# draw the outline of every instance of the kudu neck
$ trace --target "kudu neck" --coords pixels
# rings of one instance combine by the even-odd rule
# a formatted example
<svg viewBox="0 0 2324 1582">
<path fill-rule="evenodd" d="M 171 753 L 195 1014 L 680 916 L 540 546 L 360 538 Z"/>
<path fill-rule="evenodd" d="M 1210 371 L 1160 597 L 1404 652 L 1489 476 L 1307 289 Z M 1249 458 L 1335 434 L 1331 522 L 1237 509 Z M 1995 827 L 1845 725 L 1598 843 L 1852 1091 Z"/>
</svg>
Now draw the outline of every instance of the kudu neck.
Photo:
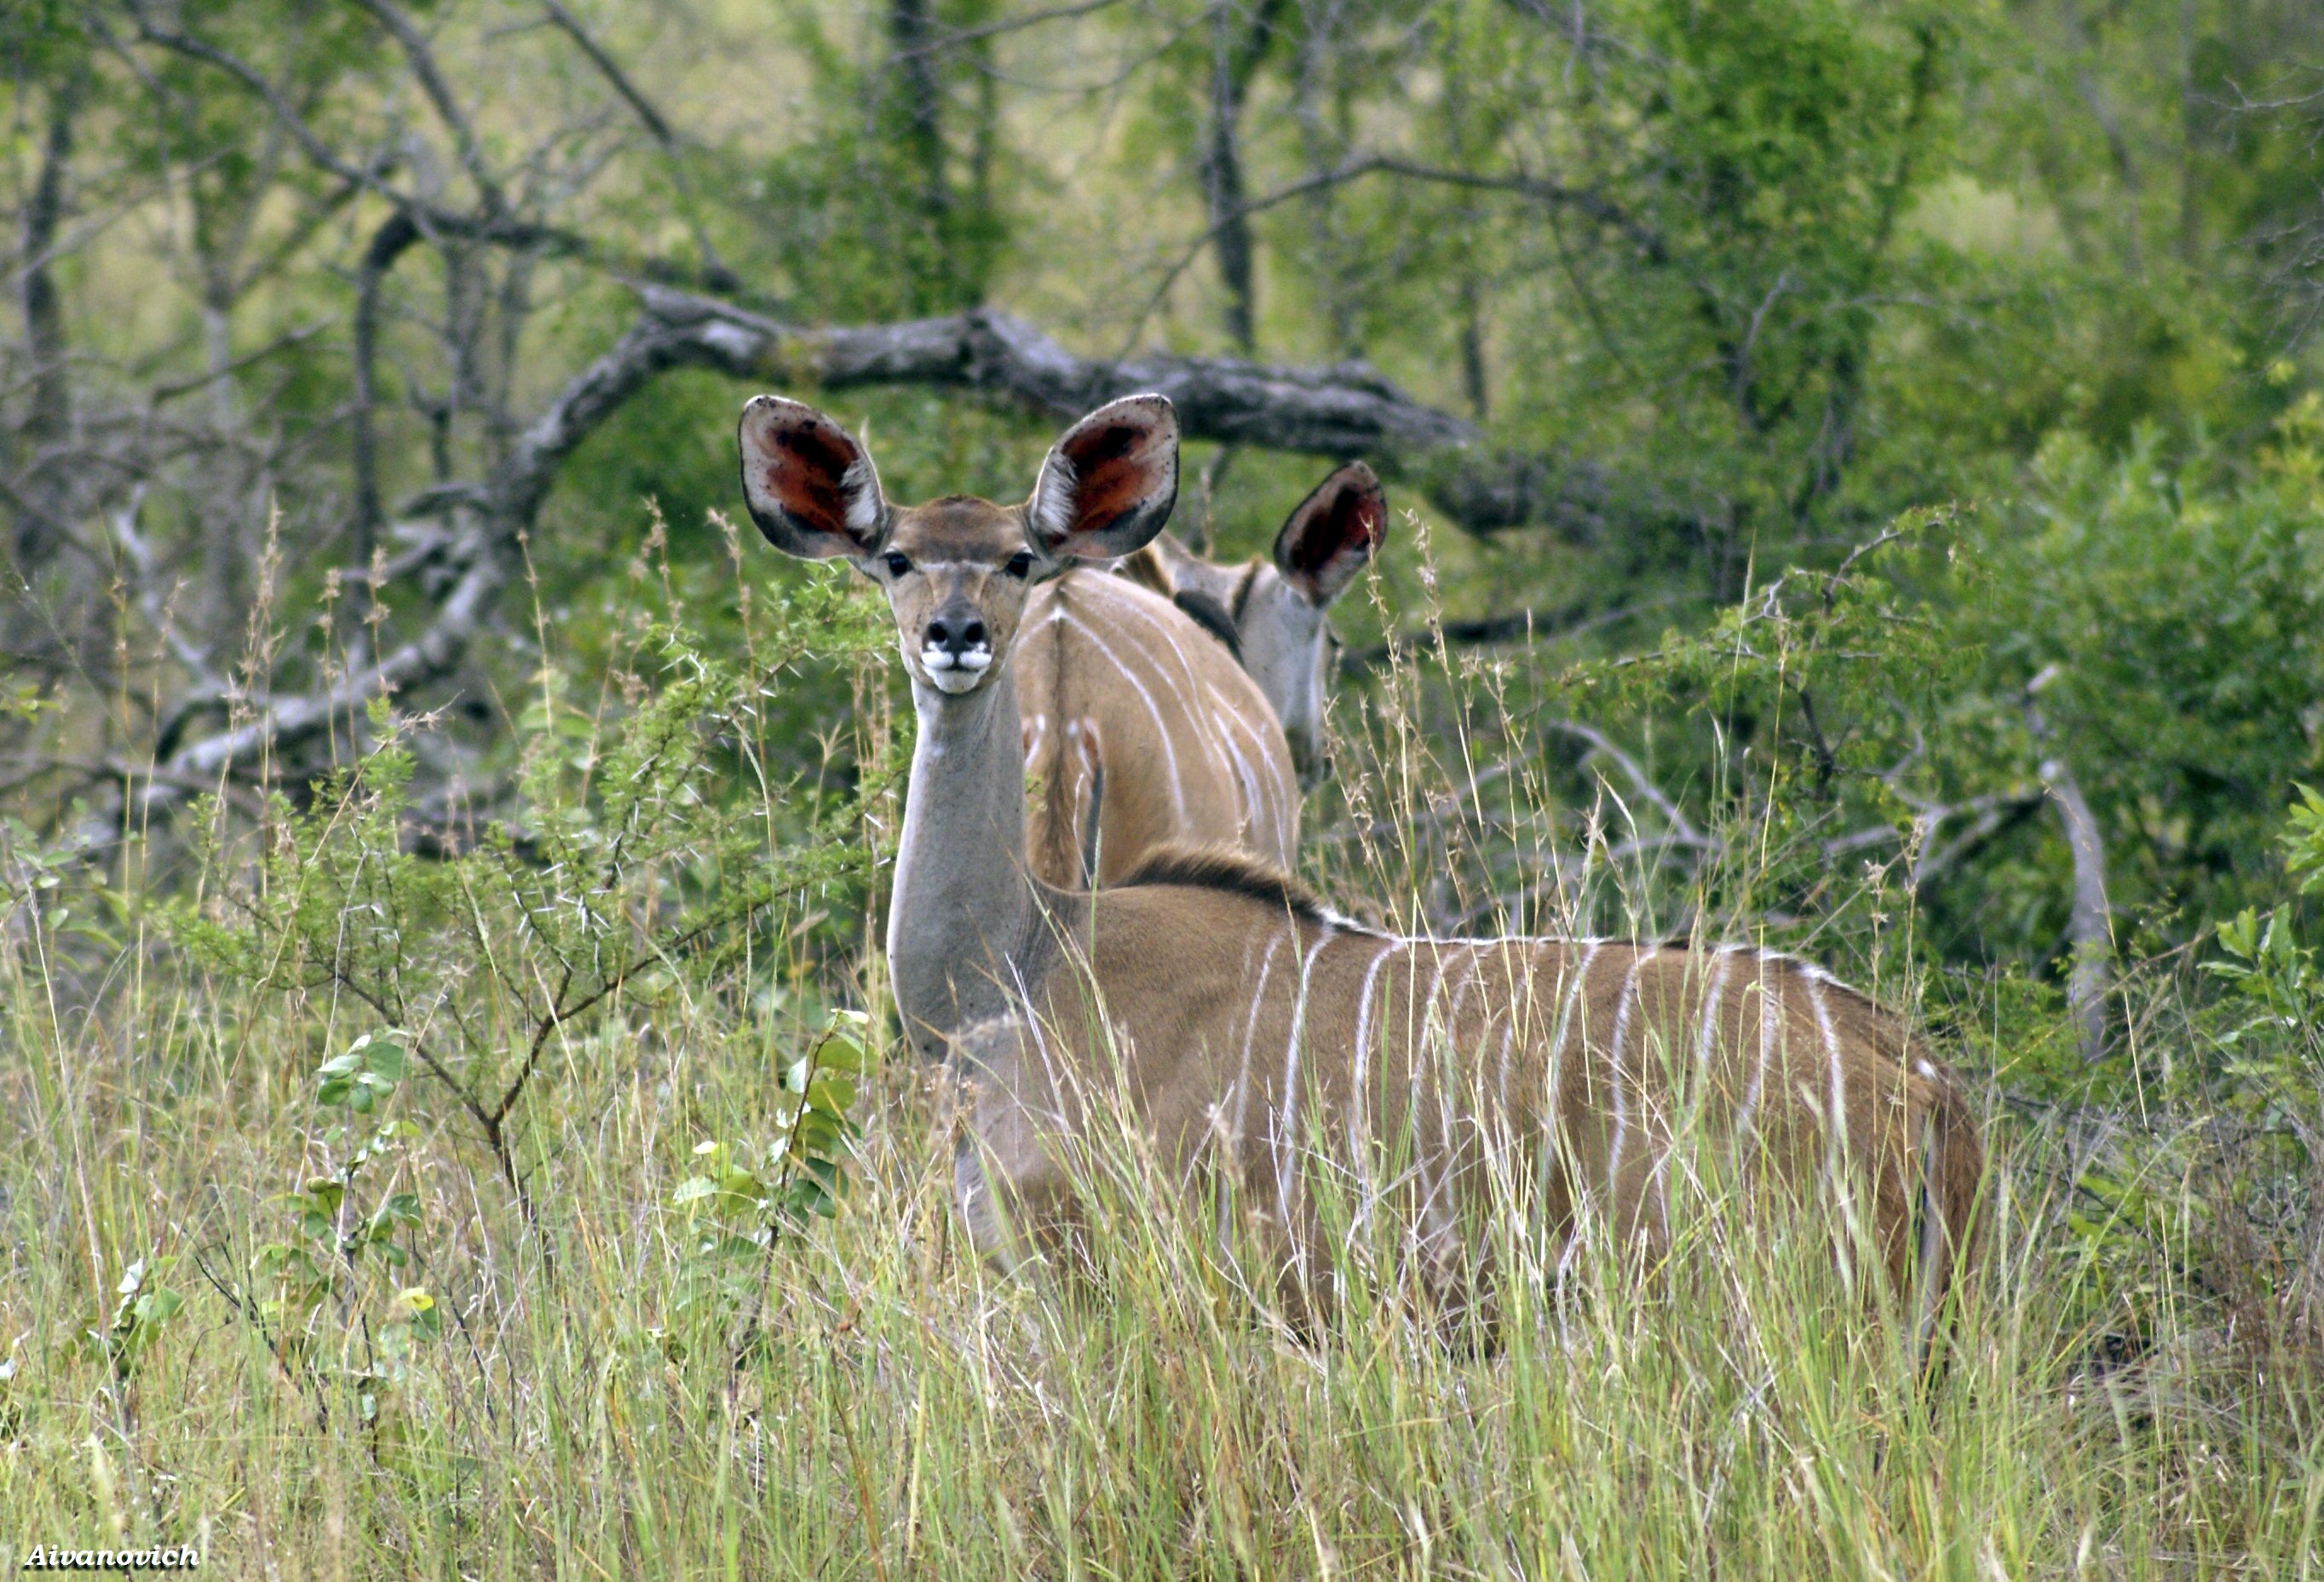
<svg viewBox="0 0 2324 1582">
<path fill-rule="evenodd" d="M 1037 900 L 1025 862 L 1024 757 L 1013 676 L 1005 661 L 972 694 L 947 695 L 915 677 L 913 690 L 918 727 L 890 909 L 888 948 L 896 998 L 908 1035 L 924 1058 L 942 1056 L 945 1035 L 1006 1010 L 1032 929 Z"/>
</svg>

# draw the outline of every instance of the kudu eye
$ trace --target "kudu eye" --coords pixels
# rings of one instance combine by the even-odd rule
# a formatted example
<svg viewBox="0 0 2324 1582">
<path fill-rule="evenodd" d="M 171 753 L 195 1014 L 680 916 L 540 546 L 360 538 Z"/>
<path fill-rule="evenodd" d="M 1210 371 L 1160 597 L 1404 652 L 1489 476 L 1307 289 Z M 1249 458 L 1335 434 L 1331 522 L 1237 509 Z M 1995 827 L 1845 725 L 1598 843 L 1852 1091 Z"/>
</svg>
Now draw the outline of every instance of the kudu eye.
<svg viewBox="0 0 2324 1582">
<path fill-rule="evenodd" d="M 1034 563 L 1034 556 L 1029 550 L 1019 550 L 1006 562 L 1004 569 L 1010 577 L 1022 581 L 1028 577 Z"/>
<path fill-rule="evenodd" d="M 911 571 L 911 563 L 908 557 L 901 551 L 890 550 L 884 556 L 885 566 L 891 575 L 899 577 Z"/>
</svg>

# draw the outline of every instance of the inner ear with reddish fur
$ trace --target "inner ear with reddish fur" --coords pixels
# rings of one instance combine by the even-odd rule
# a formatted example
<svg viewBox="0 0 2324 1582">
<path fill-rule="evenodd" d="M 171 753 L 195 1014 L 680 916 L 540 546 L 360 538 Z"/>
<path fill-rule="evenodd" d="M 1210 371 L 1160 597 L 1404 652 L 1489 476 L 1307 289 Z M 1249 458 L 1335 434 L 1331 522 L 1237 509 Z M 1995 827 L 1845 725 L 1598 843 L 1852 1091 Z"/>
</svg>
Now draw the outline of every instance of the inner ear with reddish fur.
<svg viewBox="0 0 2324 1582">
<path fill-rule="evenodd" d="M 760 396 L 746 404 L 738 427 L 742 482 L 750 515 L 770 543 L 788 553 L 804 557 L 861 556 L 875 549 L 884 535 L 887 513 L 872 462 L 861 446 L 831 418 L 806 405 L 779 397 Z"/>
<path fill-rule="evenodd" d="M 1273 558 L 1280 573 L 1311 602 L 1320 606 L 1331 603 L 1348 587 L 1385 541 L 1388 520 L 1383 489 L 1369 465 L 1358 461 L 1340 468 L 1326 478 L 1287 518 L 1274 546 Z"/>
<path fill-rule="evenodd" d="M 1080 420 L 1056 443 L 1045 462 L 1028 510 L 1032 529 L 1050 554 L 1086 558 L 1110 558 L 1130 554 L 1151 540 L 1165 524 L 1175 503 L 1177 476 L 1177 432 L 1172 403 L 1159 395 L 1139 395 L 1114 400 Z"/>
</svg>

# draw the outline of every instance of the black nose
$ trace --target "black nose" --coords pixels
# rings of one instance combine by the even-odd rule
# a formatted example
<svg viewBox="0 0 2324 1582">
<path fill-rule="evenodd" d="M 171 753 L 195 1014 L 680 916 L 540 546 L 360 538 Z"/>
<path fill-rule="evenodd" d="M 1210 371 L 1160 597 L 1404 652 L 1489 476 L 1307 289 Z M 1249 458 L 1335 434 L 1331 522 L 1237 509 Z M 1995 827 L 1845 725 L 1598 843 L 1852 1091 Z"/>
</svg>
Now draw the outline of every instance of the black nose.
<svg viewBox="0 0 2324 1582">
<path fill-rule="evenodd" d="M 982 619 L 973 613 L 949 612 L 932 619 L 927 626 L 925 643 L 955 657 L 985 646 L 987 642 L 987 630 Z"/>
</svg>

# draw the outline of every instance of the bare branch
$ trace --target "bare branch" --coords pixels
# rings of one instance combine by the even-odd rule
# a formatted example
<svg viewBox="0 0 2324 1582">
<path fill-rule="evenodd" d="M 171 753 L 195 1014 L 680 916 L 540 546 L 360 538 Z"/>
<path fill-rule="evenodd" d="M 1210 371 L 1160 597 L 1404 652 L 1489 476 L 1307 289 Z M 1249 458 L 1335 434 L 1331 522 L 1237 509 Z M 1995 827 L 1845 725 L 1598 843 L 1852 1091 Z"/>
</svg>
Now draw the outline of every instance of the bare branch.
<svg viewBox="0 0 2324 1582">
<path fill-rule="evenodd" d="M 725 265 L 695 213 L 692 188 L 678 135 L 669 122 L 560 0 L 541 0 L 551 23 L 573 41 L 654 138 L 669 162 L 692 238 L 702 257 L 701 284 L 715 291 L 738 290 L 742 281 Z"/>
<path fill-rule="evenodd" d="M 1611 759 L 1639 796 L 1655 806 L 1670 827 L 1672 843 L 1699 850 L 1709 850 L 1714 843 L 1694 827 L 1671 798 L 1652 782 L 1637 761 L 1598 730 L 1571 719 L 1549 718 L 1543 722 L 1546 727 L 1580 739 L 1590 746 L 1591 755 Z"/>
<path fill-rule="evenodd" d="M 2056 754 L 2051 731 L 2037 704 L 2037 694 L 2057 677 L 2058 667 L 2051 665 L 2026 685 L 2022 703 L 2031 735 L 2046 755 L 2037 772 L 2059 810 L 2071 854 L 2073 882 L 2068 934 L 2073 956 L 2068 989 L 2069 1005 L 2081 1028 L 2081 1051 L 2086 1062 L 2095 1062 L 2106 1053 L 2107 1024 L 2107 1004 L 2112 953 L 2111 913 L 2107 899 L 2103 841 L 2098 820 L 2068 763 Z"/>
<path fill-rule="evenodd" d="M 322 692 L 271 699 L 235 729 L 184 746 L 169 756 L 143 791 L 148 813 L 166 811 L 198 786 L 332 728 L 377 696 L 407 692 L 449 676 L 467 653 L 519 562 L 519 545 L 570 451 L 659 373 L 681 365 L 715 368 L 740 379 L 831 391 L 891 384 L 928 384 L 969 390 L 1058 416 L 1075 415 L 1112 397 L 1145 390 L 1170 395 L 1188 437 L 1337 454 L 1457 447 L 1470 432 L 1459 420 L 1412 401 L 1366 369 L 1292 369 L 1221 359 L 1160 357 L 1111 363 L 1078 357 L 1022 322 L 989 309 L 897 325 L 800 330 L 707 299 L 641 285 L 642 315 L 615 345 L 571 380 L 522 434 L 484 484 L 444 486 L 404 505 L 410 510 L 465 508 L 475 520 L 431 558 L 452 576 L 450 589 L 417 638 Z"/>
<path fill-rule="evenodd" d="M 408 214 L 399 209 L 375 231 L 359 263 L 353 337 L 354 407 L 351 428 L 355 491 L 355 565 L 367 570 L 384 516 L 379 487 L 374 418 L 376 403 L 375 376 L 380 297 L 385 278 L 403 253 L 421 239 L 420 230 Z M 365 584 L 360 613 L 367 613 L 374 601 L 372 590 Z"/>
<path fill-rule="evenodd" d="M 1220 358 L 1167 355 L 1110 361 L 1079 357 L 1021 320 L 992 309 L 895 324 L 853 328 L 798 329 L 710 300 L 648 286 L 641 289 L 651 320 L 665 326 L 674 355 L 747 378 L 837 390 L 862 386 L 925 384 L 971 390 L 1056 416 L 1074 416 L 1119 395 L 1149 390 L 1170 397 L 1186 437 L 1327 455 L 1406 455 L 1459 449 L 1475 437 L 1465 421 L 1415 401 L 1363 363 L 1305 369 Z"/>
<path fill-rule="evenodd" d="M 422 89 L 454 141 L 456 155 L 476 189 L 485 214 L 495 216 L 506 212 L 507 205 L 499 182 L 487 167 L 475 129 L 438 69 L 431 47 L 410 19 L 386 0 L 355 0 L 394 36 Z"/>
<path fill-rule="evenodd" d="M 959 45 L 1039 25 L 1049 22 L 1084 16 L 1119 4 L 1120 0 L 1076 0 L 1073 3 L 945 32 L 942 35 L 890 54 L 888 64 L 892 65 L 908 57 L 938 52 Z"/>
<path fill-rule="evenodd" d="M 726 290 L 733 286 L 733 276 L 712 260 L 694 267 L 659 258 L 625 256 L 569 229 L 514 217 L 503 207 L 471 213 L 431 203 L 389 185 L 379 169 L 349 161 L 323 141 L 262 72 L 233 54 L 201 39 L 159 25 L 143 8 L 143 0 L 132 0 L 140 40 L 218 68 L 260 98 L 312 163 L 360 190 L 374 194 L 408 216 L 429 239 L 442 236 L 485 242 L 501 247 L 580 260 L 614 272 L 669 284 Z"/>
<path fill-rule="evenodd" d="M 1242 225 L 1249 217 L 1300 198 L 1381 173 L 1471 189 L 1516 193 L 1554 207 L 1572 208 L 1626 236 L 1649 264 L 1670 265 L 1674 258 L 1665 238 L 1599 192 L 1529 176 L 1500 176 L 1432 167 L 1391 155 L 1363 155 L 1240 203 L 1215 216 L 1212 224 L 1176 257 L 1139 313 L 1133 319 L 1124 354 L 1185 271 L 1229 227 Z"/>
<path fill-rule="evenodd" d="M 666 151 L 673 148 L 677 140 L 669 124 L 622 69 L 587 32 L 576 16 L 558 0 L 540 0 L 551 22 L 570 38 Z"/>
</svg>

